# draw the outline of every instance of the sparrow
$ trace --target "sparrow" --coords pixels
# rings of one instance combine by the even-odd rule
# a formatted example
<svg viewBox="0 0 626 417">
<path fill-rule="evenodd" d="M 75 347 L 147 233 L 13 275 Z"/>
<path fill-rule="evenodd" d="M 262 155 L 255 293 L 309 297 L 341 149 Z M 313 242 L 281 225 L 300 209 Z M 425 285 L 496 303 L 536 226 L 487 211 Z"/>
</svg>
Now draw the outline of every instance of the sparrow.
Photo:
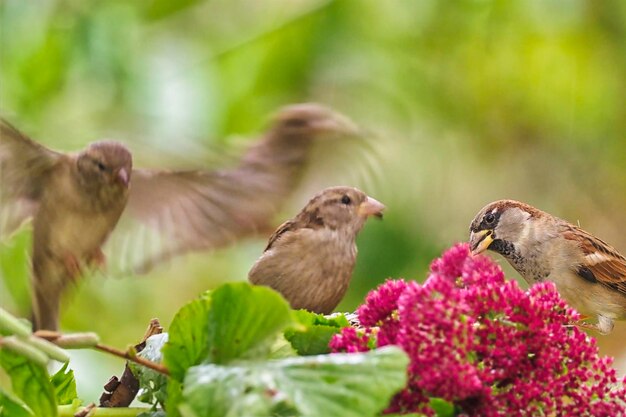
<svg viewBox="0 0 626 417">
<path fill-rule="evenodd" d="M 122 272 L 145 272 L 166 259 L 192 251 L 214 249 L 269 228 L 272 220 L 296 186 L 307 165 L 314 141 L 357 135 L 359 129 L 347 118 L 321 105 L 307 103 L 284 107 L 279 111 L 268 131 L 244 153 L 234 167 L 218 170 L 202 169 L 194 170 L 134 169 L 130 151 L 120 143 L 106 141 L 93 143 L 81 152 L 67 154 L 51 150 L 35 142 L 5 120 L 0 120 L 0 236 L 9 235 L 27 220 L 32 219 L 33 230 L 32 272 L 34 328 L 56 330 L 58 325 L 60 297 L 69 284 L 77 282 L 88 266 L 102 267 L 106 261 Z"/>
<path fill-rule="evenodd" d="M 479 211 L 470 226 L 470 249 L 474 255 L 489 250 L 501 254 L 522 277 L 530 284 L 546 281 L 554 282 L 558 291 L 568 304 L 584 316 L 597 317 L 598 323 L 590 326 L 604 334 L 610 333 L 614 325 L 614 320 L 626 320 L 626 258 L 604 241 L 568 222 L 524 203 L 511 200 L 500 200 L 489 204 Z"/>
<path fill-rule="evenodd" d="M 332 312 L 344 296 L 349 284 L 357 256 L 356 237 L 370 216 L 381 218 L 385 206 L 356 188 L 339 186 L 325 189 L 311 199 L 297 215 L 280 226 L 271 237 L 263 253 L 250 270 L 248 277 L 252 284 L 268 286 L 281 293 L 294 309 L 305 309 L 316 313 L 325 314 Z"/>
<path fill-rule="evenodd" d="M 129 185 L 132 173 L 132 157 L 127 148 L 118 142 L 102 141 L 93 143 L 82 151 L 74 154 L 65 154 L 53 151 L 34 142 L 3 119 L 0 123 L 0 172 L 2 176 L 2 188 L 0 193 L 3 209 L 7 209 L 11 220 L 7 222 L 7 227 L 11 229 L 19 225 L 25 217 L 33 217 L 32 288 L 33 324 L 36 329 L 56 329 L 61 294 L 69 283 L 77 280 L 81 276 L 83 264 L 96 264 L 103 261 L 101 246 L 121 216 L 129 196 Z"/>
</svg>

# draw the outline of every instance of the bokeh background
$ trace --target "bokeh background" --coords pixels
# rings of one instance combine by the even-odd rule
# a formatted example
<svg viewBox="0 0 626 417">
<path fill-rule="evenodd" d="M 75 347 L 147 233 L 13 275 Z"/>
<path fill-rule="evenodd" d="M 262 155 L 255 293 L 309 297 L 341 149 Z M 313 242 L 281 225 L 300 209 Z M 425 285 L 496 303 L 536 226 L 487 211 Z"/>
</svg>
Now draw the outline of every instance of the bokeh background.
<svg viewBox="0 0 626 417">
<path fill-rule="evenodd" d="M 430 261 L 451 244 L 467 239 L 469 221 L 483 205 L 498 198 L 520 199 L 576 223 L 626 251 L 626 2 L 583 0 L 334 1 L 324 0 L 101 1 L 59 0 L 1 0 L 0 5 L 0 111 L 24 131 L 49 146 L 72 151 L 104 136 L 122 141 L 134 149 L 136 166 L 158 154 L 162 165 L 199 158 L 189 151 L 241 143 L 261 132 L 271 114 L 285 104 L 308 101 L 321 102 L 345 114 L 365 129 L 375 144 L 377 164 L 369 179 L 355 184 L 388 205 L 385 221 L 368 223 L 358 240 L 359 256 L 350 292 L 338 310 L 353 310 L 368 291 L 389 276 L 423 280 Z M 267 240 L 262 236 L 214 253 L 188 256 L 143 277 L 117 279 L 94 277 L 68 298 L 62 320 L 63 330 L 98 332 L 105 343 L 123 347 L 139 339 L 152 316 L 167 326 L 176 310 L 199 293 L 227 280 L 243 280 Z M 28 233 L 27 229 L 0 247 L 0 300 L 3 307 L 23 316 L 28 312 Z M 122 372 L 121 361 L 82 351 L 73 357 L 82 397 L 94 401 L 110 375 Z M 611 336 L 597 337 L 603 353 L 615 356 L 621 374 L 626 373 L 626 323 L 619 323 Z M 297 194 L 276 222 L 293 215 L 308 199 L 308 189 Z M 510 279 L 520 279 L 501 258 L 494 256 L 505 268 Z M 347 157 L 344 164 L 360 163 Z"/>
</svg>

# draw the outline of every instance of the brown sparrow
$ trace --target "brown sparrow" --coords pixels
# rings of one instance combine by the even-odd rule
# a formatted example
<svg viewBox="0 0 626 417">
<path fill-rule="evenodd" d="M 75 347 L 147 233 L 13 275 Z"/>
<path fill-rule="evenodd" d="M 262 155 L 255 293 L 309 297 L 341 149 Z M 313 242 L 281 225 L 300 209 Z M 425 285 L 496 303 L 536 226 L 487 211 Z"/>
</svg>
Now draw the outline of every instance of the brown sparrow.
<svg viewBox="0 0 626 417">
<path fill-rule="evenodd" d="M 34 325 L 36 329 L 57 329 L 60 297 L 66 286 L 81 277 L 83 265 L 103 264 L 105 256 L 101 250 L 110 233 L 108 258 L 116 262 L 127 262 L 127 268 L 146 270 L 158 261 L 193 250 L 210 249 L 225 245 L 267 226 L 296 185 L 310 154 L 311 143 L 319 137 L 334 137 L 356 133 L 356 128 L 349 120 L 319 105 L 302 104 L 287 107 L 281 110 L 269 131 L 243 155 L 236 167 L 219 171 L 200 170 L 190 171 L 176 171 L 132 169 L 131 154 L 123 145 L 113 142 L 96 142 L 77 154 L 58 153 L 36 143 L 5 121 L 0 121 L 0 234 L 8 235 L 27 219 L 33 218 L 33 297 Z M 127 253 L 140 254 L 131 259 L 115 259 Z"/>
<path fill-rule="evenodd" d="M 306 309 L 316 313 L 329 314 L 339 304 L 349 285 L 355 263 L 357 252 L 355 241 L 357 235 L 364 225 L 368 217 L 375 216 L 381 218 L 384 205 L 354 187 L 333 187 L 324 190 L 310 200 L 300 213 L 280 226 L 270 238 L 264 252 L 249 272 L 250 283 L 269 286 L 283 295 L 294 309 Z"/>
<path fill-rule="evenodd" d="M 32 256 L 33 310 L 34 328 L 56 329 L 61 295 L 66 285 L 80 277 L 82 264 L 98 263 L 104 261 L 100 248 L 122 214 L 128 198 L 132 166 L 131 154 L 123 145 L 113 142 L 95 142 L 78 154 L 64 154 L 52 151 L 30 140 L 5 121 L 0 121 L 0 160 L 2 209 L 6 214 L 6 224 L 2 231 L 8 233 L 28 217 L 33 217 L 33 252 Z"/>
<path fill-rule="evenodd" d="M 489 204 L 480 211 L 471 223 L 470 230 L 470 248 L 475 255 L 488 249 L 503 255 L 529 284 L 545 281 L 554 282 L 561 296 L 583 316 L 597 316 L 598 324 L 593 327 L 605 334 L 613 330 L 614 320 L 626 320 L 626 259 L 615 249 L 605 242 L 583 230 L 563 220 L 523 203 L 511 200 L 501 200 Z"/>
</svg>

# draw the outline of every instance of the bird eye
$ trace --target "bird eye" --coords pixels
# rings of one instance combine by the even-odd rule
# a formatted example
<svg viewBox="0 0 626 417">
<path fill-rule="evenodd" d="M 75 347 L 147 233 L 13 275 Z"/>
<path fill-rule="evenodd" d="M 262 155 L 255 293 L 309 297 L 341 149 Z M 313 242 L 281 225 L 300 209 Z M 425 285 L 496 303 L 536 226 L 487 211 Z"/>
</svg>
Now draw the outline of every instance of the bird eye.
<svg viewBox="0 0 626 417">
<path fill-rule="evenodd" d="M 101 171 L 105 171 L 107 169 L 106 164 L 105 166 L 102 162 L 96 161 L 96 164 L 99 170 Z"/>
<path fill-rule="evenodd" d="M 349 205 L 351 202 L 351 198 L 349 196 L 345 195 L 344 195 L 341 200 L 341 203 L 347 205 Z"/>
<path fill-rule="evenodd" d="M 495 222 L 496 218 L 496 216 L 492 213 L 487 213 L 489 214 L 485 215 L 484 219 L 487 224 L 492 224 Z"/>
</svg>

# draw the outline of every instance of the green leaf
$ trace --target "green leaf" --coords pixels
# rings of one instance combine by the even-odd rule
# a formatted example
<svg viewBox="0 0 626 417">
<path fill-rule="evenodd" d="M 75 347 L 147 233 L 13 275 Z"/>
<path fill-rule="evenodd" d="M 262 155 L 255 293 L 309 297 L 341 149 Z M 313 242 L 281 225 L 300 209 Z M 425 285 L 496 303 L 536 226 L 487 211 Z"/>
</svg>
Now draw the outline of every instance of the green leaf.
<svg viewBox="0 0 626 417">
<path fill-rule="evenodd" d="M 164 408 L 167 410 L 167 417 L 180 417 L 181 415 L 178 409 L 178 404 L 182 402 L 182 383 L 173 379 L 169 379 L 167 387 L 167 397 Z"/>
<path fill-rule="evenodd" d="M 330 353 L 329 342 L 333 335 L 339 333 L 341 328 L 349 326 L 349 322 L 343 314 L 337 314 L 333 316 L 326 316 L 309 312 L 304 310 L 299 310 L 293 313 L 301 325 L 297 328 L 290 328 L 285 331 L 285 337 L 291 344 L 298 354 L 302 356 Z"/>
<path fill-rule="evenodd" d="M 356 417 L 374 416 L 387 406 L 391 396 L 405 385 L 408 359 L 405 353 L 397 347 L 387 347 L 364 353 L 336 354 L 289 358 L 276 361 L 258 362 L 241 362 L 234 366 L 224 366 L 211 364 L 197 366 L 190 369 L 186 377 L 183 392 L 184 401 L 178 406 L 183 417 L 243 416 L 294 415 L 305 417 L 331 416 Z"/>
<path fill-rule="evenodd" d="M 455 417 L 456 413 L 454 404 L 451 403 L 443 399 L 439 398 L 431 398 L 429 402 L 430 407 L 436 412 L 437 417 Z"/>
<path fill-rule="evenodd" d="M 252 286 L 246 283 L 229 283 L 221 286 L 212 293 L 212 306 L 209 312 L 209 350 L 208 361 L 217 364 L 225 364 L 233 360 L 244 359 L 256 359 L 267 358 L 272 345 L 280 333 L 288 326 L 294 323 L 292 313 L 286 301 L 274 290 L 261 286 Z"/>
<path fill-rule="evenodd" d="M 17 399 L 0 389 L 0 417 L 35 417 L 33 413 L 30 411 L 26 405 Z"/>
<path fill-rule="evenodd" d="M 21 399 L 23 400 L 36 416 L 57 417 L 57 408 L 55 398 L 54 388 L 49 380 L 49 376 L 44 366 L 33 363 L 26 358 L 6 349 L 0 349 L 0 366 L 2 366 L 11 380 L 13 392 Z"/>
<path fill-rule="evenodd" d="M 55 391 L 56 399 L 58 405 L 67 405 L 71 404 L 78 398 L 73 370 L 67 370 L 68 366 L 67 361 L 60 370 L 54 375 L 50 379 Z"/>
<path fill-rule="evenodd" d="M 179 381 L 183 380 L 186 370 L 190 367 L 199 364 L 207 357 L 209 344 L 208 343 L 209 312 L 211 304 L 209 294 L 206 294 L 182 307 L 175 316 L 169 328 L 169 340 L 163 349 L 164 363 L 170 372 L 171 377 Z"/>
</svg>

